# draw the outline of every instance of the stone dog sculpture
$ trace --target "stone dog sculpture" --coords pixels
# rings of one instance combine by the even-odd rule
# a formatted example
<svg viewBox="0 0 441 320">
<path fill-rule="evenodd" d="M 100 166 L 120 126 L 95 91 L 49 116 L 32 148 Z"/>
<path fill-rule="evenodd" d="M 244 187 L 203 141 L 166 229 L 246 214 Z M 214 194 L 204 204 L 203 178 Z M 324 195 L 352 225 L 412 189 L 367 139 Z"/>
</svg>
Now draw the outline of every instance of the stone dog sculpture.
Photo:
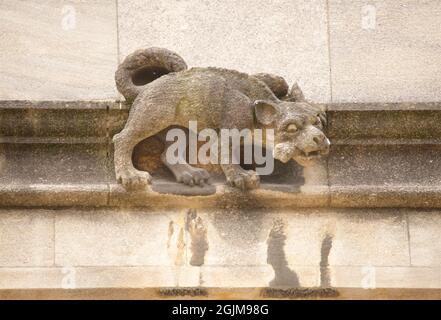
<svg viewBox="0 0 441 320">
<path fill-rule="evenodd" d="M 113 137 L 114 147 L 114 159 L 116 178 L 127 189 L 143 189 L 152 181 L 149 172 L 137 170 L 132 164 L 132 153 L 135 146 L 141 141 L 151 136 L 158 134 L 164 138 L 164 130 L 172 126 L 188 127 L 189 120 L 198 122 L 200 130 L 206 127 L 211 129 L 230 128 L 244 129 L 267 128 L 274 129 L 275 146 L 273 152 L 274 158 L 286 162 L 293 159 L 304 166 L 329 152 L 329 141 L 322 131 L 325 119 L 324 113 L 318 108 L 306 102 L 299 88 L 295 85 L 288 95 L 288 86 L 283 78 L 268 74 L 259 74 L 252 76 L 238 71 L 216 68 L 193 68 L 188 70 L 185 61 L 175 53 L 161 48 L 149 48 L 136 51 L 128 56 L 120 65 L 115 74 L 117 88 L 128 101 L 133 103 L 124 129 Z M 167 161 L 164 150 L 161 159 L 174 175 L 177 181 L 189 185 L 204 185 L 209 177 L 208 172 L 185 163 L 172 164 Z M 259 177 L 254 170 L 245 170 L 238 164 L 220 164 L 229 184 L 242 189 L 250 189 L 259 187 Z M 168 143 L 164 141 L 166 149 Z"/>
</svg>

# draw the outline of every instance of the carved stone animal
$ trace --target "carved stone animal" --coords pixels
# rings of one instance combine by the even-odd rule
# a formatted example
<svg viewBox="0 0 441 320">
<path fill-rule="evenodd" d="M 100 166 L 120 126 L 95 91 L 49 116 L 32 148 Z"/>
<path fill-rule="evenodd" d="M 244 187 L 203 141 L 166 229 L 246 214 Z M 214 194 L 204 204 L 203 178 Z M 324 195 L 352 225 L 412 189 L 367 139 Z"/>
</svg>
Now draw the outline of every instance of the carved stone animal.
<svg viewBox="0 0 441 320">
<path fill-rule="evenodd" d="M 321 110 L 302 99 L 303 95 L 295 85 L 290 95 L 286 96 L 288 88 L 283 78 L 267 74 L 248 75 L 237 71 L 217 68 L 194 68 L 187 70 L 186 63 L 176 54 L 163 48 L 150 48 L 143 50 L 139 50 L 128 56 L 119 67 L 115 75 L 117 87 L 128 101 L 133 101 L 124 129 L 113 137 L 115 149 L 114 159 L 116 178 L 128 189 L 143 189 L 152 180 L 148 172 L 136 170 L 132 162 L 132 153 L 135 146 L 145 138 L 158 134 L 164 136 L 163 131 L 172 126 L 188 127 L 189 121 L 197 121 L 199 131 L 205 128 L 220 129 L 243 129 L 270 128 L 274 129 L 275 146 L 273 152 L 274 158 L 286 162 L 293 159 L 304 166 L 329 152 L 329 141 L 322 131 L 325 118 Z M 179 182 L 189 185 L 204 185 L 210 176 L 205 170 L 193 167 L 186 163 L 171 164 L 167 161 L 164 150 L 161 158 Z M 244 189 L 259 187 L 259 178 L 255 171 L 245 170 L 238 164 L 221 164 L 222 169 L 230 185 Z"/>
</svg>

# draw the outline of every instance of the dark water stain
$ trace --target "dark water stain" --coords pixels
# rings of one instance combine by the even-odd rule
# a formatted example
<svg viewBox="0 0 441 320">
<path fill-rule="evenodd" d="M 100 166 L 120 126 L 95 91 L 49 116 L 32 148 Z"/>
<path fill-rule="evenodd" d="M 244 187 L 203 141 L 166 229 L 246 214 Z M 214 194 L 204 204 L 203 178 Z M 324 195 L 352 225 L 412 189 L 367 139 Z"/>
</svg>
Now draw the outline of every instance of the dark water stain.
<svg viewBox="0 0 441 320">
<path fill-rule="evenodd" d="M 339 296 L 339 292 L 333 288 L 289 288 L 285 289 L 277 288 L 265 288 L 261 290 L 260 295 L 264 298 L 289 299 L 315 298 L 334 298 Z"/>
<path fill-rule="evenodd" d="M 175 261 L 175 265 L 182 265 L 184 264 L 185 248 L 184 233 L 183 228 L 180 228 L 177 240 L 177 252 Z"/>
<path fill-rule="evenodd" d="M 207 233 L 207 229 L 201 217 L 197 215 L 196 209 L 190 209 L 187 213 L 185 224 L 186 230 L 190 236 L 191 242 L 190 248 L 191 252 L 190 265 L 195 266 L 200 266 L 204 264 L 205 254 L 209 247 Z"/>
<path fill-rule="evenodd" d="M 330 273 L 329 266 L 329 256 L 332 246 L 333 237 L 329 234 L 326 234 L 322 241 L 321 248 L 320 274 L 320 287 L 330 287 L 331 285 Z"/>
<path fill-rule="evenodd" d="M 158 289 L 158 295 L 162 296 L 173 297 L 178 297 L 189 296 L 193 297 L 204 296 L 208 296 L 208 292 L 206 289 L 196 288 L 166 288 L 162 289 Z"/>
<path fill-rule="evenodd" d="M 275 274 L 274 278 L 269 284 L 270 287 L 300 287 L 299 280 L 297 274 L 293 271 L 289 269 L 284 250 L 285 243 L 286 237 L 284 231 L 284 224 L 283 220 L 279 219 L 275 219 L 267 241 L 267 263 L 271 265 L 274 270 Z"/>
</svg>

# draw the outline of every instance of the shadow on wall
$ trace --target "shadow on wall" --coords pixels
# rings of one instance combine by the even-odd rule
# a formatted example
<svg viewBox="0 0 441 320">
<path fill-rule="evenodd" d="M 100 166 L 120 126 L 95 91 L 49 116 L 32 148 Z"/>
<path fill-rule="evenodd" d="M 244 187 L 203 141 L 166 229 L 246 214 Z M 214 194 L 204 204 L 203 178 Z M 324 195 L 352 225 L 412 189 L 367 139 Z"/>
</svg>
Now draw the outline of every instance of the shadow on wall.
<svg viewBox="0 0 441 320">
<path fill-rule="evenodd" d="M 207 229 L 201 217 L 197 215 L 196 209 L 190 209 L 187 213 L 185 225 L 186 230 L 190 236 L 191 242 L 190 248 L 191 252 L 190 265 L 195 266 L 203 266 L 206 252 L 209 248 L 208 240 L 207 235 Z"/>
<path fill-rule="evenodd" d="M 267 241 L 267 263 L 271 265 L 275 273 L 274 279 L 269 284 L 270 287 L 287 287 L 294 288 L 301 287 L 298 276 L 295 271 L 294 271 L 289 268 L 284 249 L 286 237 L 285 232 L 285 226 L 282 219 L 275 219 Z M 329 267 L 329 256 L 332 246 L 332 242 L 333 238 L 330 234 L 326 234 L 322 241 L 321 248 L 320 275 L 320 287 L 325 288 L 331 288 L 331 281 Z"/>
<path fill-rule="evenodd" d="M 284 223 L 282 219 L 275 219 L 267 241 L 267 261 L 272 267 L 274 269 L 275 275 L 274 279 L 269 283 L 269 287 L 300 287 L 299 280 L 297 274 L 293 271 L 289 269 L 285 254 L 284 248 L 285 244 L 286 237 L 284 231 Z"/>
</svg>

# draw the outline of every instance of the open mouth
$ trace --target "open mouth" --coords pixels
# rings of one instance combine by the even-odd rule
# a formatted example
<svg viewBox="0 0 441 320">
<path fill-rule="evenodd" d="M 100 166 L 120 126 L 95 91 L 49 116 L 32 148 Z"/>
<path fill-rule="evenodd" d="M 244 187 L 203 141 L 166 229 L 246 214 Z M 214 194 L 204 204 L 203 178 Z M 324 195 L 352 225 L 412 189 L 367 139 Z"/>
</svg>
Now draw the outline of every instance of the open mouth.
<svg viewBox="0 0 441 320">
<path fill-rule="evenodd" d="M 329 148 L 319 148 L 315 150 L 311 151 L 304 151 L 299 148 L 294 148 L 290 146 L 284 148 L 283 146 L 277 145 L 275 149 L 273 150 L 273 154 L 274 158 L 284 163 L 286 163 L 291 160 L 294 160 L 298 162 L 307 163 L 313 162 L 325 156 L 329 153 Z"/>
<path fill-rule="evenodd" d="M 321 150 L 317 150 L 315 151 L 308 152 L 300 151 L 300 153 L 295 157 L 300 158 L 303 160 L 315 160 L 320 158 L 327 153 Z"/>
</svg>

